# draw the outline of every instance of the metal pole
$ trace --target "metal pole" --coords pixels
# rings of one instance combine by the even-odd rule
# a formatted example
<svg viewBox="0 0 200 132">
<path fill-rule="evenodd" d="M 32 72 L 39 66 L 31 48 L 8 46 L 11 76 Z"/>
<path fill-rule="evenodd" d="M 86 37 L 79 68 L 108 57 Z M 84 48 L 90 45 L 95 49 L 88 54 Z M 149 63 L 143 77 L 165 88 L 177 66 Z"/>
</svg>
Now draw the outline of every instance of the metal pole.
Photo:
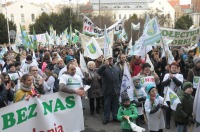
<svg viewBox="0 0 200 132">
<path fill-rule="evenodd" d="M 10 36 L 9 25 L 7 12 L 7 4 L 6 0 L 5 0 L 5 4 L 6 4 L 5 8 L 6 10 L 6 14 L 7 24 L 8 36 L 9 46 L 10 44 Z"/>
<path fill-rule="evenodd" d="M 98 28 L 101 28 L 101 12 L 100 9 L 101 11 L 100 6 L 100 0 L 99 1 L 99 17 L 100 27 Z"/>
</svg>

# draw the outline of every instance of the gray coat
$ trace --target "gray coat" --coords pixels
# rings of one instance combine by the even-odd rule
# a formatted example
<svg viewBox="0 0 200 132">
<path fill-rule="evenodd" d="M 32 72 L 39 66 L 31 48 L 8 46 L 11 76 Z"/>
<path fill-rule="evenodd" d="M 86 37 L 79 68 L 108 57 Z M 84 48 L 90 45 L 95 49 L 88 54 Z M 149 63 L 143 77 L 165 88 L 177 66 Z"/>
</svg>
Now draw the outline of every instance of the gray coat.
<svg viewBox="0 0 200 132">
<path fill-rule="evenodd" d="M 102 97 L 103 95 L 103 91 L 101 83 L 101 79 L 98 79 L 98 75 L 99 76 L 97 72 L 97 69 L 93 70 L 94 71 L 90 70 L 89 69 L 89 73 L 90 74 L 85 76 L 86 85 L 87 84 L 91 86 L 89 90 L 88 91 L 88 98 L 95 98 Z M 88 75 L 90 75 L 92 78 L 91 80 L 87 78 L 90 76 Z"/>
<path fill-rule="evenodd" d="M 115 93 L 117 95 L 119 95 L 121 86 L 122 78 L 121 72 L 119 67 L 115 65 L 109 66 L 103 65 L 98 69 L 97 73 L 101 76 L 102 76 L 102 80 L 103 94 L 105 95 L 109 95 Z"/>
</svg>

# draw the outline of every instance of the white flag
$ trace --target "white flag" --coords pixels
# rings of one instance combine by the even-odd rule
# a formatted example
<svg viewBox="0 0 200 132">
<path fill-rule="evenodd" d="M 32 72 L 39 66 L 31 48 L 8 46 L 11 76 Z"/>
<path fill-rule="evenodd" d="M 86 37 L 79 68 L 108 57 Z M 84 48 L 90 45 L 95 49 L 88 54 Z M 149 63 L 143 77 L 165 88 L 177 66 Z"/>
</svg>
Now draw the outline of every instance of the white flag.
<svg viewBox="0 0 200 132">
<path fill-rule="evenodd" d="M 145 35 L 145 40 L 144 45 L 148 45 L 153 43 L 161 39 L 161 33 L 159 25 L 157 21 L 157 18 L 154 18 L 148 22 L 144 30 L 143 35 Z"/>
<path fill-rule="evenodd" d="M 99 45 L 93 36 L 90 41 L 86 44 L 86 47 L 84 51 L 84 56 L 87 57 L 91 58 L 92 59 L 96 59 L 100 56 L 104 54 L 103 53 Z"/>
<path fill-rule="evenodd" d="M 125 63 L 124 66 L 124 71 L 122 81 L 120 95 L 124 92 L 128 92 L 127 93 L 131 101 L 135 99 L 133 99 L 133 94 L 134 88 L 131 76 L 127 63 Z"/>
<path fill-rule="evenodd" d="M 194 127 L 194 131 L 192 132 L 200 132 L 200 87 L 199 89 L 200 84 L 199 82 L 195 97 L 193 107 L 193 113 L 196 120 L 196 123 Z"/>
<path fill-rule="evenodd" d="M 147 53 L 146 57 L 147 55 L 146 62 L 150 64 L 151 68 L 149 69 L 152 71 L 154 71 L 154 67 L 151 60 L 150 59 L 148 54 Z"/>
<path fill-rule="evenodd" d="M 104 39 L 104 57 L 105 57 L 110 54 L 109 51 L 110 51 L 109 48 L 110 40 L 107 33 L 106 27 L 105 25 L 104 36 L 105 36 Z"/>
<path fill-rule="evenodd" d="M 164 101 L 170 101 L 170 105 L 172 110 L 176 111 L 176 108 L 179 103 L 181 103 L 179 98 L 175 92 L 170 88 L 168 86 L 166 96 L 166 100 Z"/>
<path fill-rule="evenodd" d="M 32 59 L 34 64 L 39 65 L 37 61 L 37 59 L 34 51 L 33 49 L 33 54 Z"/>
<path fill-rule="evenodd" d="M 14 52 L 15 52 L 19 54 L 19 51 L 17 47 L 16 48 L 16 44 L 11 45 L 12 48 Z"/>
<path fill-rule="evenodd" d="M 132 36 L 129 42 L 128 48 L 132 49 Z"/>
<path fill-rule="evenodd" d="M 135 45 L 134 45 L 129 53 L 129 55 L 134 55 L 141 56 L 142 59 L 145 59 L 146 54 L 150 51 L 152 50 L 152 46 L 150 45 L 145 46 L 144 43 L 145 39 L 145 35 L 143 35 L 137 40 L 139 41 L 136 41 Z"/>
<path fill-rule="evenodd" d="M 139 30 L 140 28 L 140 24 L 139 22 L 136 26 L 134 23 L 131 23 L 132 29 L 135 30 Z"/>
<path fill-rule="evenodd" d="M 89 73 L 88 70 L 85 60 L 82 54 L 81 53 L 80 51 L 80 66 L 81 70 L 85 73 Z"/>
</svg>

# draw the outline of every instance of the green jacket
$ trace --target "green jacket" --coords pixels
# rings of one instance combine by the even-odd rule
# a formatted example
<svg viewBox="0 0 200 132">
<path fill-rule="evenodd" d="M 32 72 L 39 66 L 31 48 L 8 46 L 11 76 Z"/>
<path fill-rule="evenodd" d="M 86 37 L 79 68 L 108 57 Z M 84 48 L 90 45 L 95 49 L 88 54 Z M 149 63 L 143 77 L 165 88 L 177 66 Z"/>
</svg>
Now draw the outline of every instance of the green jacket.
<svg viewBox="0 0 200 132">
<path fill-rule="evenodd" d="M 135 119 L 139 116 L 138 115 L 137 109 L 135 105 L 131 104 L 129 108 L 124 108 L 126 107 L 120 106 L 120 108 L 118 110 L 117 118 L 120 122 L 121 120 L 121 129 L 126 129 L 131 130 L 131 127 L 126 119 L 123 118 L 123 116 L 128 116 L 130 117 L 130 121 L 134 123 L 135 123 Z"/>
<path fill-rule="evenodd" d="M 191 116 L 192 116 L 193 108 L 193 104 L 194 98 L 190 95 L 181 90 L 181 92 L 180 90 L 177 94 L 181 102 L 180 105 L 179 103 L 176 109 L 176 112 L 175 110 L 173 115 L 174 117 L 174 121 L 178 124 L 182 124 L 180 125 L 187 124 L 188 124 L 188 117 Z"/>
</svg>

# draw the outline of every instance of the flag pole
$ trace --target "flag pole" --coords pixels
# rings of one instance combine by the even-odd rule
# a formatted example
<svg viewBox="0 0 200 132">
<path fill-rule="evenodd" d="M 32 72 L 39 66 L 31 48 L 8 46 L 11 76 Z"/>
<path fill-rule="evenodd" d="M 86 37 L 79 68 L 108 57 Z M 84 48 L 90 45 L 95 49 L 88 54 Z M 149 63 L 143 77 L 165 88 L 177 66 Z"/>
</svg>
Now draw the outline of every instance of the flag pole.
<svg viewBox="0 0 200 132">
<path fill-rule="evenodd" d="M 168 58 L 167 53 L 165 48 L 164 43 L 162 36 L 161 37 L 162 42 L 164 53 L 165 51 L 166 60 L 168 64 Z"/>
<path fill-rule="evenodd" d="M 8 37 L 8 41 L 10 46 L 10 37 L 9 24 L 8 20 L 7 7 L 7 1 L 5 0 L 5 5 L 6 5 L 5 7 L 6 11 L 6 15 L 7 25 Z"/>
</svg>

